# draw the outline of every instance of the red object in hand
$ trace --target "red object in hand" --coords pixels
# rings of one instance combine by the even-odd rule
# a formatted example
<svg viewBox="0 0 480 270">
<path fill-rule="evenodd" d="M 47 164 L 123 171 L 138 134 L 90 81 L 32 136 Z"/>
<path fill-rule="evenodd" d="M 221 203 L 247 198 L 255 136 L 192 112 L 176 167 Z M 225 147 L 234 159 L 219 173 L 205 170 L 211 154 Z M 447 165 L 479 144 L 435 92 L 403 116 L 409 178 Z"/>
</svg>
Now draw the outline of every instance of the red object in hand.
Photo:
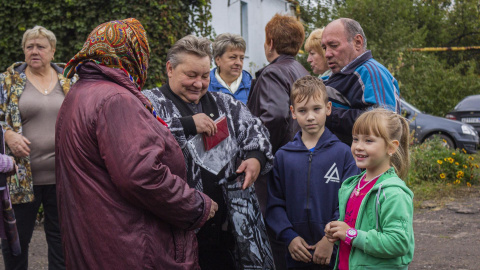
<svg viewBox="0 0 480 270">
<path fill-rule="evenodd" d="M 217 127 L 217 132 L 214 136 L 209 136 L 204 133 L 203 135 L 203 139 L 205 150 L 206 151 L 207 151 L 213 148 L 229 136 L 229 134 L 227 122 L 227 118 L 224 116 L 215 121 L 215 123 Z"/>
</svg>

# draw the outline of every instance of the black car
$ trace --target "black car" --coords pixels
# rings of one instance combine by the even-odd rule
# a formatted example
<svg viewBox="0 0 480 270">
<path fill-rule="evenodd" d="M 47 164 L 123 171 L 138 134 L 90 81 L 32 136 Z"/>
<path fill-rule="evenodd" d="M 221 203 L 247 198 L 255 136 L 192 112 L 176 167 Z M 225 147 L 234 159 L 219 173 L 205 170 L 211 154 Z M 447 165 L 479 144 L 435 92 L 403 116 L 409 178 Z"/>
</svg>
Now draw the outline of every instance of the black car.
<svg viewBox="0 0 480 270">
<path fill-rule="evenodd" d="M 401 99 L 402 115 L 408 119 L 410 123 L 409 127 L 411 132 L 414 131 L 414 143 L 421 143 L 428 139 L 429 139 L 436 135 L 444 140 L 447 145 L 452 148 L 457 148 L 464 149 L 469 153 L 476 153 L 479 142 L 479 138 L 478 134 L 471 125 L 423 113 L 412 105 Z"/>
<path fill-rule="evenodd" d="M 455 120 L 472 125 L 480 135 L 480 95 L 472 95 L 468 96 L 459 102 L 452 111 L 448 113 L 445 117 L 449 119 Z"/>
</svg>

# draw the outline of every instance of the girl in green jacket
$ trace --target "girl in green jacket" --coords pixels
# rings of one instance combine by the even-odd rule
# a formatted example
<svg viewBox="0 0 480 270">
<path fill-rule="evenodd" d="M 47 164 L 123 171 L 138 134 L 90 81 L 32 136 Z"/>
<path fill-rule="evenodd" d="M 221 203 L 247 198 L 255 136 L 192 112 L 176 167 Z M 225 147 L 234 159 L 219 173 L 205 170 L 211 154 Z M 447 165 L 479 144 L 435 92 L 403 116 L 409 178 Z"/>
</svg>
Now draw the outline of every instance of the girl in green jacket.
<svg viewBox="0 0 480 270">
<path fill-rule="evenodd" d="M 414 247 L 413 218 L 413 193 L 399 177 L 406 177 L 409 165 L 408 150 L 409 140 L 409 133 L 408 122 L 401 116 L 391 111 L 384 109 L 375 109 L 362 114 L 356 121 L 353 128 L 353 140 L 351 149 L 358 168 L 366 169 L 360 175 L 351 177 L 344 181 L 339 192 L 339 203 L 340 219 L 326 225 L 325 232 L 330 242 L 339 242 L 339 249 L 335 269 L 407 269 L 413 257 Z"/>
</svg>

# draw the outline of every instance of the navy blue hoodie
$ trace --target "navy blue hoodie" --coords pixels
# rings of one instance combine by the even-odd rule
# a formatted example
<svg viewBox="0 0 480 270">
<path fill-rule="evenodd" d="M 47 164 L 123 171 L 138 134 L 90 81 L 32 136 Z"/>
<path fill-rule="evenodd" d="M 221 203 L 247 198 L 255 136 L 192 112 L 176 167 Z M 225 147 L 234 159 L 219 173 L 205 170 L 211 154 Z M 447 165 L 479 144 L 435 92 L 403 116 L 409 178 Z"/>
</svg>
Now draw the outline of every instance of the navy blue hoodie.
<svg viewBox="0 0 480 270">
<path fill-rule="evenodd" d="M 295 237 L 300 236 L 310 245 L 314 245 L 323 238 L 325 225 L 330 221 L 337 220 L 339 216 L 338 207 L 338 192 L 343 181 L 349 177 L 360 173 L 360 169 L 356 165 L 349 147 L 343 143 L 326 127 L 313 151 L 306 148 L 301 138 L 301 130 L 295 135 L 294 140 L 279 149 L 275 156 L 273 176 L 268 183 L 268 198 L 266 214 L 266 221 L 275 233 L 278 239 L 282 241 L 288 246 Z M 293 260 L 288 252 L 286 253 L 288 267 L 303 267 L 309 264 Z"/>
</svg>

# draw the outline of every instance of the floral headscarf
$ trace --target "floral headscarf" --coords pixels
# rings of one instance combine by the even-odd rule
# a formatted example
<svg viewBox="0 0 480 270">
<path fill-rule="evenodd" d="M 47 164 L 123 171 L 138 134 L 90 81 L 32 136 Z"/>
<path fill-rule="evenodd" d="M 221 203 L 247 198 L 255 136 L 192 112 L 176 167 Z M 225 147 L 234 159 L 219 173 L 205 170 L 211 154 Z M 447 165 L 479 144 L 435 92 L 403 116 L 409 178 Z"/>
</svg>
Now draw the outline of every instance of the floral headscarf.
<svg viewBox="0 0 480 270">
<path fill-rule="evenodd" d="M 147 72 L 150 50 L 145 30 L 139 21 L 133 17 L 128 19 L 113 21 L 101 24 L 94 29 L 90 34 L 82 49 L 68 62 L 64 70 L 64 77 L 71 78 L 75 74 L 80 66 L 85 62 L 92 61 L 98 64 L 124 71 L 135 86 L 140 90 L 144 85 L 147 78 Z M 164 126 L 168 127 L 166 123 L 158 116 L 150 101 L 147 98 L 148 104 L 144 104 L 147 109 L 152 113 L 157 120 L 161 122 Z"/>
<path fill-rule="evenodd" d="M 139 90 L 144 86 L 147 76 L 147 72 L 150 50 L 145 30 L 139 21 L 133 17 L 128 19 L 113 21 L 101 24 L 94 29 L 88 37 L 82 48 L 67 64 L 64 70 L 64 76 L 71 79 L 79 67 L 85 62 L 92 61 L 98 64 L 113 68 L 117 68 L 124 71 Z"/>
</svg>

